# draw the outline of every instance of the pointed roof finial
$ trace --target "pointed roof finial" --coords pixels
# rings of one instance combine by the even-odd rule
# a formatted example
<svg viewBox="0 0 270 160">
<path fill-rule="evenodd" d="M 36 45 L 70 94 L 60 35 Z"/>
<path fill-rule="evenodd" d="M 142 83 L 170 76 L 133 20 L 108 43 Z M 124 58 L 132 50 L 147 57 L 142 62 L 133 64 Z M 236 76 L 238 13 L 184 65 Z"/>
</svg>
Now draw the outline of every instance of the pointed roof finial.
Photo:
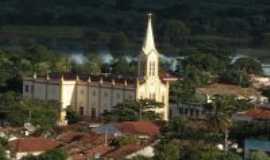
<svg viewBox="0 0 270 160">
<path fill-rule="evenodd" d="M 36 72 L 34 72 L 33 77 L 33 79 L 37 79 L 37 75 Z"/>
<path fill-rule="evenodd" d="M 48 71 L 46 74 L 46 80 L 50 80 L 50 76 Z"/>
<path fill-rule="evenodd" d="M 91 83 L 92 82 L 91 77 L 90 75 L 88 78 L 88 82 Z"/>
<path fill-rule="evenodd" d="M 80 79 L 79 75 L 77 73 L 76 77 L 76 81 L 79 81 Z"/>
<path fill-rule="evenodd" d="M 152 26 L 152 13 L 148 13 L 148 21 L 146 33 L 145 40 L 144 38 L 143 51 L 146 55 L 147 54 L 152 50 L 156 50 L 154 39 L 153 31 Z"/>
</svg>

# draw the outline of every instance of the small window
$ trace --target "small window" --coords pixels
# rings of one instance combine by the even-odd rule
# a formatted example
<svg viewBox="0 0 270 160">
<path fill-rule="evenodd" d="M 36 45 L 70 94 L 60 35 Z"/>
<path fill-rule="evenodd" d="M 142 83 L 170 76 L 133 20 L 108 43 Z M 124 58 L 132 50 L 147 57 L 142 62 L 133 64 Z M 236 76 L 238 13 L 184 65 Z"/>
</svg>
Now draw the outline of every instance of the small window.
<svg viewBox="0 0 270 160">
<path fill-rule="evenodd" d="M 25 92 L 29 92 L 29 86 L 27 85 L 25 85 Z"/>
<path fill-rule="evenodd" d="M 187 115 L 188 113 L 188 109 L 186 107 L 185 112 L 184 114 Z"/>
<path fill-rule="evenodd" d="M 190 109 L 190 116 L 193 116 L 194 114 L 194 109 Z"/>
<path fill-rule="evenodd" d="M 199 110 L 196 110 L 196 117 L 199 117 Z"/>
<path fill-rule="evenodd" d="M 179 107 L 179 113 L 182 114 L 183 114 L 183 108 Z"/>
</svg>

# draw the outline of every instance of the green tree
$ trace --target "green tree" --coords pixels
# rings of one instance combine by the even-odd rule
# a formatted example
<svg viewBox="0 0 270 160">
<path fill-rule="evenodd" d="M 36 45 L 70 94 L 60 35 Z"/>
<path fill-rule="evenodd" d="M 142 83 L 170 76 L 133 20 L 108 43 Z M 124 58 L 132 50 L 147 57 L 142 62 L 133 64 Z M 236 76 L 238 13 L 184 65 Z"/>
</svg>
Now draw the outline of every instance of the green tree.
<svg viewBox="0 0 270 160">
<path fill-rule="evenodd" d="M 240 71 L 244 71 L 248 74 L 259 74 L 259 75 L 263 73 L 262 67 L 260 62 L 253 58 L 249 57 L 243 57 L 245 58 L 240 58 L 236 60 L 233 64 L 233 69 L 236 70 Z"/>
<path fill-rule="evenodd" d="M 168 142 L 165 140 L 161 140 L 161 142 L 155 146 L 155 156 L 152 158 L 155 160 L 179 160 L 180 158 L 180 149 L 178 145 L 173 143 L 174 142 Z"/>
<path fill-rule="evenodd" d="M 238 104 L 240 104 L 236 99 L 235 97 L 231 96 L 221 96 L 217 95 L 212 97 L 212 102 L 208 104 L 204 105 L 207 110 L 206 114 L 207 120 L 208 123 L 211 130 L 216 132 L 220 132 L 224 134 L 224 148 L 226 153 L 228 150 L 228 145 L 229 131 L 231 128 L 233 124 L 232 123 L 232 115 L 237 112 L 240 111 L 246 110 L 249 106 L 243 106 Z"/>
<path fill-rule="evenodd" d="M 117 58 L 112 65 L 112 73 L 122 75 L 128 76 L 132 75 L 136 75 L 135 74 L 137 70 L 137 64 L 132 61 L 133 62 L 128 62 L 127 58 L 126 56 L 122 56 L 118 58 Z"/>
<path fill-rule="evenodd" d="M 162 107 L 164 105 L 163 104 L 156 102 L 152 100 L 141 100 L 137 101 L 125 101 L 122 103 L 120 103 L 113 107 L 111 111 L 108 111 L 104 113 L 104 116 L 106 120 L 111 121 L 128 121 L 147 120 L 160 120 L 160 118 L 161 118 L 159 114 L 153 111 L 153 109 Z"/>
<path fill-rule="evenodd" d="M 58 102 L 52 101 L 45 101 L 37 100 L 25 99 L 23 98 L 19 95 L 17 95 L 12 92 L 9 92 L 2 95 L 1 94 L 0 101 L 0 109 L 6 113 L 7 120 L 12 124 L 21 126 L 26 122 L 31 122 L 33 125 L 40 126 L 40 129 L 45 130 L 49 129 L 55 126 L 56 122 L 58 119 L 58 115 L 60 106 Z"/>
<path fill-rule="evenodd" d="M 0 144 L 0 160 L 8 160 L 6 153 L 6 149 Z"/>
<path fill-rule="evenodd" d="M 193 83 L 189 80 L 178 80 L 172 84 L 171 91 L 171 100 L 179 106 L 184 103 L 199 103 L 203 101 L 203 99 L 196 94 L 195 87 Z"/>
<path fill-rule="evenodd" d="M 223 73 L 220 75 L 221 82 L 222 81 L 226 83 L 230 83 L 234 84 L 239 85 L 242 87 L 249 87 L 251 83 L 250 80 L 249 75 L 246 73 L 248 72 L 236 70 L 233 68 L 229 68 L 231 69 L 228 69 Z"/>
<path fill-rule="evenodd" d="M 186 45 L 188 41 L 188 37 L 190 34 L 190 28 L 187 27 L 184 22 L 177 20 L 169 20 L 166 24 L 164 33 L 164 37 L 165 41 L 174 45 L 175 46 L 182 46 Z"/>
<path fill-rule="evenodd" d="M 23 157 L 22 160 L 66 160 L 68 157 L 66 153 L 66 152 L 61 149 L 54 149 L 56 150 L 52 150 L 44 153 L 38 156 L 31 156 L 33 155 Z"/>
<path fill-rule="evenodd" d="M 222 60 L 218 57 L 212 54 L 196 53 L 198 54 L 193 54 L 189 56 L 183 61 L 183 65 L 184 69 L 188 66 L 193 66 L 200 70 L 201 71 L 209 72 L 214 75 L 220 73 L 224 71 L 227 64 L 227 61 L 223 59 Z"/>
<path fill-rule="evenodd" d="M 54 72 L 63 73 L 72 71 L 71 70 L 71 62 L 67 55 L 55 55 L 56 58 L 52 59 L 51 62 L 49 71 Z"/>
<path fill-rule="evenodd" d="M 121 32 L 119 33 L 117 33 L 112 36 L 109 43 L 110 50 L 114 55 L 119 56 L 125 54 L 127 54 L 127 50 L 129 45 L 129 42 L 127 36 L 126 37 L 125 33 Z"/>
<path fill-rule="evenodd" d="M 87 55 L 87 61 L 85 65 L 85 67 L 87 67 L 89 71 L 88 72 L 88 73 L 95 74 L 99 74 L 101 73 L 102 61 L 98 54 L 94 53 Z"/>
<path fill-rule="evenodd" d="M 113 139 L 112 143 L 111 143 L 113 146 L 120 147 L 130 144 L 134 144 L 138 143 L 138 141 L 136 137 L 131 135 L 125 135 L 127 136 L 123 136 Z"/>
<path fill-rule="evenodd" d="M 80 114 L 79 116 L 78 112 L 75 111 L 70 108 L 70 105 L 67 110 L 67 114 L 66 117 L 68 121 L 69 124 L 73 124 L 79 122 L 80 118 Z"/>
<path fill-rule="evenodd" d="M 188 122 L 188 120 L 184 118 L 180 117 L 175 117 L 168 122 L 166 126 L 162 128 L 162 131 L 163 135 L 169 139 L 176 138 L 182 138 L 182 134 L 183 136 L 187 130 L 187 126 L 186 126 Z"/>
<path fill-rule="evenodd" d="M 209 150 L 201 152 L 201 156 L 200 154 L 201 159 L 199 160 L 242 160 L 242 158 L 238 155 L 232 152 L 225 153 L 217 150 L 215 149 L 211 149 L 213 150 Z"/>
<path fill-rule="evenodd" d="M 68 157 L 65 151 L 61 149 L 54 149 L 56 150 L 52 150 L 45 153 L 39 156 L 39 159 L 42 160 L 66 160 Z"/>
<path fill-rule="evenodd" d="M 261 151 L 255 151 L 257 152 L 252 152 L 250 158 L 250 160 L 270 160 L 270 158 L 265 152 Z"/>
<path fill-rule="evenodd" d="M 7 80 L 12 78 L 14 76 L 13 73 L 14 75 L 12 68 L 12 63 L 9 58 L 5 52 L 0 50 L 0 87 L 6 86 Z"/>
</svg>

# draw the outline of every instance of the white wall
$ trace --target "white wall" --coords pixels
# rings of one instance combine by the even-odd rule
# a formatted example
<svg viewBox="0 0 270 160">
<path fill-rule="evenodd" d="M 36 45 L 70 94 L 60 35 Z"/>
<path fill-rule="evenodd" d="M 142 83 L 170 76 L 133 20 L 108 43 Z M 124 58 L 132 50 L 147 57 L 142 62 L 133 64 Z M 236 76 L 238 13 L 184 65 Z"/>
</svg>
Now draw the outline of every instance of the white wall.
<svg viewBox="0 0 270 160">
<path fill-rule="evenodd" d="M 65 109 L 70 105 L 75 106 L 75 96 L 76 88 L 74 87 L 76 87 L 75 83 L 76 85 L 75 81 L 64 81 L 62 87 L 62 97 L 61 95 L 62 108 Z"/>
</svg>

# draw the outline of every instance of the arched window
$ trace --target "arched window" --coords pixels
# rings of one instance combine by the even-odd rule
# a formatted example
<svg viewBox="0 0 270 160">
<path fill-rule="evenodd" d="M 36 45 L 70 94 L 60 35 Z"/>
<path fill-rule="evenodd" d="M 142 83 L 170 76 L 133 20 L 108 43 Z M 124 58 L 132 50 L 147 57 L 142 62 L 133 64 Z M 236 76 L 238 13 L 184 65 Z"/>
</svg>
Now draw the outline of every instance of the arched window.
<svg viewBox="0 0 270 160">
<path fill-rule="evenodd" d="M 153 60 L 151 63 L 150 61 L 149 68 L 149 74 L 150 76 L 154 76 L 155 74 L 155 69 L 156 71 L 155 67 L 155 63 Z"/>
<path fill-rule="evenodd" d="M 155 100 L 156 96 L 155 93 L 150 93 L 149 98 L 149 99 L 154 100 Z"/>
<path fill-rule="evenodd" d="M 152 65 L 153 65 L 152 68 L 152 76 L 156 75 L 155 74 L 155 62 L 153 62 Z"/>
</svg>

